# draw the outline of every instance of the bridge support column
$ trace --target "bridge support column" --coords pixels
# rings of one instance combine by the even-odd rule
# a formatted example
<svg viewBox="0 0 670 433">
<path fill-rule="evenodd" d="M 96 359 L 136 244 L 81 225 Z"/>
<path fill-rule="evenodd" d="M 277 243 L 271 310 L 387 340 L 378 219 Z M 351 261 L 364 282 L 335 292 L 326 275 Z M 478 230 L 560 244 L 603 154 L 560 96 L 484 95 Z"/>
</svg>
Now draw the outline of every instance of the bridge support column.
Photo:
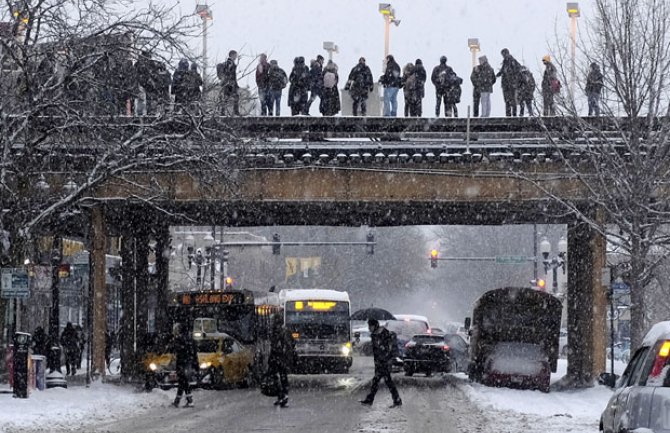
<svg viewBox="0 0 670 433">
<path fill-rule="evenodd" d="M 136 317 L 136 326 L 137 344 L 136 353 L 137 361 L 140 362 L 146 352 L 149 314 L 148 316 L 150 290 L 149 283 L 149 267 L 148 263 L 149 245 L 149 237 L 145 229 L 142 232 L 137 234 L 135 238 L 135 267 Z"/>
<path fill-rule="evenodd" d="M 169 256 L 165 256 L 164 252 L 168 250 L 170 246 L 170 235 L 168 226 L 161 226 L 157 234 L 156 248 L 157 287 L 155 316 L 156 320 L 156 332 L 160 335 L 164 335 L 171 332 L 167 315 L 168 295 L 169 261 Z"/>
<path fill-rule="evenodd" d="M 605 350 L 606 340 L 605 317 L 607 302 L 605 290 L 602 284 L 602 270 L 605 265 L 605 238 L 586 223 L 577 223 L 569 227 L 568 233 L 570 250 L 568 257 L 569 284 L 567 293 L 568 335 L 568 366 L 567 375 L 561 383 L 568 387 L 580 387 L 591 386 L 596 375 L 605 369 Z"/>
<path fill-rule="evenodd" d="M 106 371 L 105 349 L 106 345 L 107 317 L 107 298 L 106 275 L 106 247 L 107 243 L 104 211 L 101 206 L 96 206 L 91 211 L 91 237 L 92 243 L 91 259 L 92 267 L 90 272 L 92 272 L 93 296 L 93 315 L 92 364 L 92 372 L 105 376 Z"/>
<path fill-rule="evenodd" d="M 122 235 L 120 252 L 122 264 L 121 265 L 122 282 L 121 291 L 121 302 L 123 313 L 120 326 L 121 360 L 121 372 L 124 377 L 132 377 L 136 375 L 136 359 L 135 352 L 136 346 L 135 335 L 135 270 L 134 239 L 131 235 L 129 230 L 125 230 Z"/>
</svg>

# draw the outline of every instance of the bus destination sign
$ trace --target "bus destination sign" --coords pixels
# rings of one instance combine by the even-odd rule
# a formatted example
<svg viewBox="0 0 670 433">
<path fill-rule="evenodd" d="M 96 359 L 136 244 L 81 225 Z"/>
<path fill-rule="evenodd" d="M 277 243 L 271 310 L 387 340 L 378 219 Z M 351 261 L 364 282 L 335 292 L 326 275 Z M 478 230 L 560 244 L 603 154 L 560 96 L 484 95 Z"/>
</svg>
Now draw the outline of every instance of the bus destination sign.
<svg viewBox="0 0 670 433">
<path fill-rule="evenodd" d="M 227 293 L 213 292 L 211 293 L 193 293 L 181 294 L 178 298 L 178 302 L 183 305 L 239 305 L 244 304 L 245 297 L 243 293 Z"/>
</svg>

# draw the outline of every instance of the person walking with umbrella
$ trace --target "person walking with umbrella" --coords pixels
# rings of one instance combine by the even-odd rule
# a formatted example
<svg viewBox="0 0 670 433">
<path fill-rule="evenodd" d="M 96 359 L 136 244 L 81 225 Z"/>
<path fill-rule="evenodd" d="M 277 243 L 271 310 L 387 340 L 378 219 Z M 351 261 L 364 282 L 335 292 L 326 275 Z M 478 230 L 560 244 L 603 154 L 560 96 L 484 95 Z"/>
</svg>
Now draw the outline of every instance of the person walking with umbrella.
<svg viewBox="0 0 670 433">
<path fill-rule="evenodd" d="M 392 407 L 397 407 L 403 405 L 398 391 L 391 377 L 391 369 L 393 361 L 396 356 L 398 348 L 396 335 L 384 327 L 380 326 L 379 321 L 375 319 L 368 319 L 368 327 L 371 334 L 375 371 L 371 386 L 370 392 L 361 403 L 368 406 L 372 406 L 380 382 L 383 378 L 392 396 L 393 402 Z"/>
</svg>

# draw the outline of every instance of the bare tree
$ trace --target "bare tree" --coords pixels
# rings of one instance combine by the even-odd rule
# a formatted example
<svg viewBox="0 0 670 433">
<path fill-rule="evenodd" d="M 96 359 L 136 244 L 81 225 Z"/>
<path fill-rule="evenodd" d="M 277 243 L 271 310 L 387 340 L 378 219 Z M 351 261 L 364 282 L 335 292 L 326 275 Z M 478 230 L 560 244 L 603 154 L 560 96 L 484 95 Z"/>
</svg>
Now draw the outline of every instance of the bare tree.
<svg viewBox="0 0 670 433">
<path fill-rule="evenodd" d="M 667 228 L 670 223 L 670 210 L 667 203 L 667 185 L 670 180 L 670 170 L 667 162 L 670 151 L 669 133 L 670 55 L 670 4 L 664 0 L 594 0 L 594 15 L 589 21 L 581 42 L 580 71 L 585 72 L 593 63 L 603 69 L 606 96 L 601 103 L 602 118 L 596 119 L 583 119 L 578 106 L 579 96 L 569 93 L 559 100 L 564 116 L 564 130 L 569 134 L 562 134 L 560 141 L 553 134 L 547 134 L 554 147 L 554 156 L 563 162 L 566 169 L 565 177 L 577 180 L 587 193 L 587 201 L 597 209 L 602 218 L 596 218 L 583 207 L 584 200 L 569 200 L 554 194 L 539 181 L 528 179 L 604 236 L 628 257 L 630 263 L 631 309 L 631 335 L 633 346 L 640 343 L 646 329 L 646 288 L 653 277 L 655 268 L 668 256 L 670 241 Z M 570 59 L 564 55 L 557 55 L 559 69 L 570 71 Z"/>
</svg>

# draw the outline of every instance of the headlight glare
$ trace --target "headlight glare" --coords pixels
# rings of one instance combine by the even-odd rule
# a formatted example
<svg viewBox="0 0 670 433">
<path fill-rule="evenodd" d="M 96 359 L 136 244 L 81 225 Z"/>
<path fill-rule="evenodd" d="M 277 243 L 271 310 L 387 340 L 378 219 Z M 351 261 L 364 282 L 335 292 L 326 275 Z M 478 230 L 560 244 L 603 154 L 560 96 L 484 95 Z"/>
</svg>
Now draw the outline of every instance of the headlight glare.
<svg viewBox="0 0 670 433">
<path fill-rule="evenodd" d="M 149 364 L 149 367 L 151 371 L 156 371 L 158 367 L 157 364 L 156 364 L 152 362 L 152 363 Z"/>
</svg>

